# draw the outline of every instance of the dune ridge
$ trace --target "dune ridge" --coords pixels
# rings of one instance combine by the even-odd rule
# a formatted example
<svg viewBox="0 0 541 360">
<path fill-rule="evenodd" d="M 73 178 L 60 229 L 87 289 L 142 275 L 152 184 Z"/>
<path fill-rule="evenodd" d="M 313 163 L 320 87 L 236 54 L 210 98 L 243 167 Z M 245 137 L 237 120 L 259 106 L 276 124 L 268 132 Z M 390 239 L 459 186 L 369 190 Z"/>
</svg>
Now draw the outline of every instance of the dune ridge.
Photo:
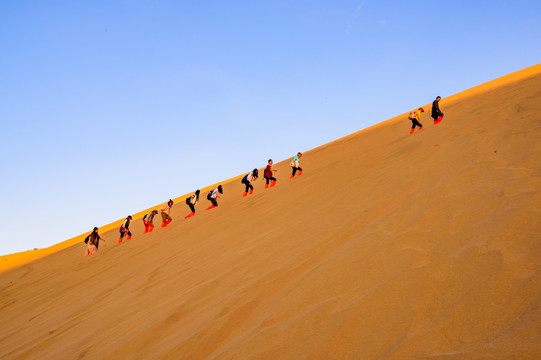
<svg viewBox="0 0 541 360">
<path fill-rule="evenodd" d="M 81 242 L 87 235 L 87 232 L 46 248 L 23 251 L 18 253 L 2 255 L 1 257 L 3 261 L 0 261 L 0 272 L 19 266 L 48 255 L 70 246 Z M 445 102 L 448 104 L 459 101 L 463 98 L 494 89 L 537 74 L 541 71 L 541 65 L 537 64 L 476 86 L 445 98 Z M 406 115 L 407 112 L 396 117 L 371 126 L 331 142 L 340 141 L 356 135 L 360 132 L 386 124 L 387 122 L 394 121 Z M 117 228 L 121 225 L 124 219 L 123 218 L 99 227 L 104 232 Z M 161 204 L 160 204 L 138 212 L 132 215 L 134 219 L 142 218 L 145 214 L 160 206 Z M 216 187 L 220 183 L 216 183 L 201 189 L 202 192 L 208 191 Z M 172 199 L 178 204 L 179 200 L 183 199 L 192 193 L 188 193 Z M 222 183 L 228 183 L 240 179 L 243 175 L 238 176 L 221 182 Z M 431 106 L 426 104 L 425 107 Z"/>
<path fill-rule="evenodd" d="M 423 132 L 407 135 L 410 124 L 405 114 L 304 153 L 302 176 L 290 181 L 288 161 L 276 164 L 278 179 L 276 187 L 265 190 L 261 181 L 256 184 L 254 194 L 242 199 L 243 186 L 237 180 L 226 184 L 218 208 L 203 212 L 207 200 L 202 200 L 194 217 L 183 220 L 188 210 L 182 202 L 172 209 L 173 223 L 144 236 L 140 220 L 133 221 L 134 239 L 117 246 L 115 229 L 103 234 L 106 241 L 95 256 L 83 258 L 84 246 L 80 243 L 0 274 L 1 323 L 0 332 L 0 359 L 119 359 L 414 359 L 433 358 L 460 359 L 536 359 L 541 352 L 541 194 L 541 65 L 537 65 L 447 102 L 445 97 L 440 104 L 446 118 L 435 127 L 425 113 Z"/>
</svg>

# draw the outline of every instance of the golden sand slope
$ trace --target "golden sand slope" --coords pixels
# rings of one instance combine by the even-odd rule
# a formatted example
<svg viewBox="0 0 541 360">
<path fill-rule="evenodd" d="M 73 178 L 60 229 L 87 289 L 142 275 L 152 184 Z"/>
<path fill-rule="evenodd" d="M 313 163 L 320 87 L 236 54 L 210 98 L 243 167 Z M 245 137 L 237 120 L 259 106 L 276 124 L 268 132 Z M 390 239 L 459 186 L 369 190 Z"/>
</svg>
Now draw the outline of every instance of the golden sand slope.
<svg viewBox="0 0 541 360">
<path fill-rule="evenodd" d="M 189 208 L 181 203 L 174 206 L 171 226 L 143 235 L 140 220 L 134 222 L 134 239 L 119 246 L 115 229 L 103 235 L 107 240 L 96 255 L 84 259 L 82 242 L 44 258 L 0 274 L 0 359 L 400 359 L 441 357 L 448 359 L 486 358 L 537 359 L 541 353 L 541 103 L 541 65 L 513 75 L 514 81 L 503 81 L 455 101 L 441 100 L 445 120 L 435 127 L 425 113 L 423 133 L 408 134 L 410 124 L 405 115 L 305 153 L 302 163 L 305 173 L 290 182 L 288 162 L 278 164 L 278 185 L 266 191 L 259 180 L 254 195 L 242 199 L 243 186 L 237 181 L 228 184 L 216 210 L 203 211 L 208 202 L 202 199 L 196 216 L 184 221 Z"/>
</svg>

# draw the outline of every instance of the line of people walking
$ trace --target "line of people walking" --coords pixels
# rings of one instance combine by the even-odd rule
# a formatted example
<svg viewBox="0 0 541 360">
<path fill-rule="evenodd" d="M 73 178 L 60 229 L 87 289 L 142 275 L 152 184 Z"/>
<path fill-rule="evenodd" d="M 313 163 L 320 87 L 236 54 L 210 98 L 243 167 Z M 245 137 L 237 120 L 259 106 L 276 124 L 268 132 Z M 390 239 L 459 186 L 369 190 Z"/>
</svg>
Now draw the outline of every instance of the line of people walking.
<svg viewBox="0 0 541 360">
<path fill-rule="evenodd" d="M 98 249 L 100 240 L 105 241 L 98 233 L 98 227 L 95 227 L 91 233 L 84 239 L 87 246 L 85 257 L 94 254 Z M 257 168 L 247 174 L 242 178 L 241 183 L 246 186 L 242 197 L 253 194 L 254 189 L 252 183 L 258 179 L 259 172 Z M 174 201 L 170 199 L 160 208 L 161 219 L 162 219 L 161 227 L 166 228 L 173 220 L 170 214 L 171 209 L 174 205 Z M 277 180 L 273 175 L 277 170 L 272 168 L 273 160 L 269 159 L 266 167 L 264 171 L 265 189 L 271 188 L 276 185 Z M 125 235 L 127 240 L 131 240 L 132 236 L 130 228 L 133 217 L 130 215 L 124 219 L 119 229 L 119 244 L 123 242 Z M 218 206 L 217 200 L 223 192 L 222 184 L 209 191 L 206 199 L 212 203 L 204 210 L 210 210 Z M 185 201 L 191 211 L 183 218 L 188 219 L 196 214 L 196 204 L 199 202 L 200 192 L 199 188 L 195 193 L 188 197 Z M 154 231 L 154 219 L 158 212 L 154 209 L 143 216 L 144 233 L 148 233 Z M 302 168 L 300 168 L 300 159 L 303 153 L 299 152 L 294 157 L 290 164 L 292 168 L 292 172 L 290 180 L 296 176 L 302 176 Z"/>
<path fill-rule="evenodd" d="M 85 256 L 93 254 L 98 250 L 100 240 L 105 241 L 98 233 L 98 229 L 96 226 L 91 233 L 84 239 L 87 246 Z M 259 173 L 257 168 L 251 171 L 242 178 L 241 183 L 246 187 L 242 196 L 252 195 L 254 190 L 253 182 L 258 179 Z M 420 120 L 425 108 L 421 107 L 409 113 L 408 119 L 412 121 L 410 134 L 414 133 L 416 126 L 420 132 L 424 128 Z M 270 158 L 264 171 L 265 189 L 274 187 L 277 181 L 273 173 L 278 170 L 272 168 L 273 162 Z M 173 220 L 170 214 L 171 209 L 174 203 L 171 199 L 163 205 L 160 210 L 162 221 L 161 227 L 167 227 Z M 125 236 L 128 241 L 133 237 L 130 228 L 132 217 L 130 214 L 124 221 L 119 229 L 120 234 L 118 243 L 122 243 Z M 444 115 L 439 106 L 442 97 L 438 95 L 432 104 L 431 118 L 432 116 L 434 125 L 439 124 L 442 120 Z M 218 206 L 217 200 L 223 192 L 222 184 L 207 193 L 207 199 L 212 203 L 204 210 L 209 210 Z M 290 180 L 302 175 L 303 171 L 299 164 L 303 153 L 299 152 L 293 158 L 290 164 L 292 171 L 290 176 Z M 189 207 L 191 212 L 183 218 L 187 219 L 194 216 L 196 212 L 195 205 L 199 202 L 200 190 L 197 190 L 195 193 L 186 199 L 186 203 Z M 154 228 L 153 220 L 158 211 L 154 210 L 144 215 L 143 222 L 145 228 L 144 233 L 152 232 Z"/>
<path fill-rule="evenodd" d="M 423 128 L 421 121 L 421 115 L 424 111 L 423 106 L 409 113 L 408 117 L 412 122 L 412 126 L 410 130 L 410 134 L 414 134 L 415 127 L 417 127 L 420 132 Z M 437 96 L 435 100 L 433 101 L 432 105 L 432 109 L 431 116 L 434 121 L 434 126 L 442 121 L 444 115 L 442 111 L 441 111 L 439 107 L 439 103 L 441 100 L 441 96 Z"/>
</svg>

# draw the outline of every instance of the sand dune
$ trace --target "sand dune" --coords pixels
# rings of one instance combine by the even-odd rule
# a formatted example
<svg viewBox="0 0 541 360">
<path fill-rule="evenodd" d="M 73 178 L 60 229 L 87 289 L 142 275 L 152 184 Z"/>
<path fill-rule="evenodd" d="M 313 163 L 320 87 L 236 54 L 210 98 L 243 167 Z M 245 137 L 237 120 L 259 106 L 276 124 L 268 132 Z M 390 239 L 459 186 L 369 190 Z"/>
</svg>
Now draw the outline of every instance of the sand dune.
<svg viewBox="0 0 541 360">
<path fill-rule="evenodd" d="M 43 258 L 0 274 L 0 359 L 416 359 L 431 358 L 462 359 L 538 359 L 541 352 L 541 141 L 541 64 L 442 101 L 443 122 L 434 126 L 425 112 L 423 132 L 407 135 L 410 124 L 405 114 L 305 153 L 303 160 L 304 175 L 289 181 L 289 160 L 277 165 L 278 184 L 267 191 L 258 180 L 254 194 L 242 199 L 243 187 L 238 180 L 226 184 L 219 208 L 203 212 L 208 202 L 202 199 L 194 218 L 182 219 L 189 211 L 184 203 L 173 206 L 171 226 L 144 235 L 140 220 L 134 221 L 134 238 L 118 246 L 116 229 L 103 234 L 106 242 L 94 256 L 83 258 L 84 246 L 81 242 Z"/>
</svg>

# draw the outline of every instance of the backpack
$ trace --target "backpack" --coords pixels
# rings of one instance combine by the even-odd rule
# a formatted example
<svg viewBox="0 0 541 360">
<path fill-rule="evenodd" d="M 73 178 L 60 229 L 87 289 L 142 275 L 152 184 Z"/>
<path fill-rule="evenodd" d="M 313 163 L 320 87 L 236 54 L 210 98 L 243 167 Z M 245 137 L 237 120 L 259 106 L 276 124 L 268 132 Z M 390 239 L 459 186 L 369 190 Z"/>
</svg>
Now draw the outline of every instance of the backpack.
<svg viewBox="0 0 541 360">
<path fill-rule="evenodd" d="M 89 244 L 88 243 L 90 236 L 89 234 L 85 239 L 84 242 L 85 244 Z"/>
<path fill-rule="evenodd" d="M 211 194 L 212 196 L 213 191 L 210 191 L 207 196 L 207 200 L 210 200 L 211 198 Z"/>
<path fill-rule="evenodd" d="M 189 204 L 190 202 L 191 197 L 187 197 L 189 198 L 186 198 L 186 204 Z"/>
<path fill-rule="evenodd" d="M 409 113 L 408 118 L 410 120 L 416 119 L 415 118 L 415 112 L 413 111 Z"/>
</svg>

